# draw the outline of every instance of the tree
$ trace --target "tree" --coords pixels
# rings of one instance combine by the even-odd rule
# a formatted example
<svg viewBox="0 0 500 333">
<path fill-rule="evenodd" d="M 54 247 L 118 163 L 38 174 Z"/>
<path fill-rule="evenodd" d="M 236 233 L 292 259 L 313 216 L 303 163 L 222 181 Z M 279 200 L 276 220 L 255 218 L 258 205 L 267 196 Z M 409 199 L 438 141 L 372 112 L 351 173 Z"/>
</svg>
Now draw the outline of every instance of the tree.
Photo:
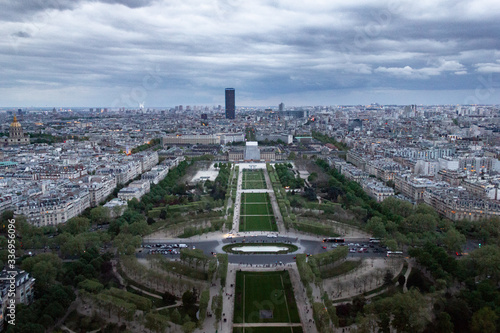
<svg viewBox="0 0 500 333">
<path fill-rule="evenodd" d="M 312 187 L 307 187 L 304 190 L 304 194 L 302 195 L 310 201 L 317 201 L 317 197 L 316 190 Z"/>
<path fill-rule="evenodd" d="M 316 172 L 312 172 L 308 177 L 308 181 L 311 182 L 315 181 L 318 178 L 318 174 Z"/>
<path fill-rule="evenodd" d="M 92 224 L 96 224 L 98 225 L 102 224 L 106 224 L 110 222 L 110 212 L 108 208 L 103 206 L 98 206 L 90 210 L 90 219 Z"/>
<path fill-rule="evenodd" d="M 182 298 L 183 307 L 186 309 L 188 309 L 190 308 L 196 303 L 197 299 L 197 294 L 196 289 L 193 288 L 193 290 L 188 290 L 183 293 Z"/>
<path fill-rule="evenodd" d="M 132 234 L 133 235 L 138 235 L 143 236 L 149 233 L 150 233 L 151 228 L 145 220 L 141 220 L 133 223 L 129 225 L 128 230 L 128 232 Z"/>
<path fill-rule="evenodd" d="M 460 252 L 462 251 L 462 247 L 465 243 L 466 241 L 466 237 L 455 229 L 456 228 L 450 228 L 446 233 L 444 238 L 443 241 L 449 252 L 453 253 L 454 252 Z"/>
<path fill-rule="evenodd" d="M 26 258 L 23 262 L 21 268 L 31 273 L 36 280 L 35 287 L 37 291 L 42 293 L 49 289 L 54 283 L 60 270 L 62 265 L 62 261 L 58 256 L 51 253 L 44 253 L 34 257 Z"/>
<path fill-rule="evenodd" d="M 435 327 L 436 327 L 435 331 L 441 333 L 453 333 L 454 326 L 452 322 L 451 321 L 451 317 L 448 313 L 444 312 L 440 312 L 436 319 Z"/>
<path fill-rule="evenodd" d="M 398 283 L 400 287 L 403 287 L 405 283 L 406 279 L 404 275 L 402 274 L 398 276 Z"/>
<path fill-rule="evenodd" d="M 391 239 L 385 242 L 387 247 L 392 251 L 396 251 L 398 248 L 397 242 L 393 239 Z"/>
<path fill-rule="evenodd" d="M 74 235 L 87 231 L 89 229 L 90 223 L 89 219 L 82 217 L 74 217 L 69 220 L 66 223 L 62 228 L 63 230 L 68 232 Z"/>
<path fill-rule="evenodd" d="M 133 235 L 128 233 L 120 233 L 113 241 L 113 245 L 117 248 L 118 252 L 118 253 L 125 254 L 134 254 L 135 250 L 135 248 L 139 247 L 141 243 L 141 236 L 137 235 Z"/>
<path fill-rule="evenodd" d="M 471 322 L 471 331 L 475 333 L 492 333 L 496 332 L 496 321 L 498 317 L 494 311 L 488 307 L 484 307 L 479 310 L 473 314 Z"/>
<path fill-rule="evenodd" d="M 146 314 L 145 318 L 146 322 L 145 323 L 145 327 L 155 332 L 165 332 L 165 330 L 168 326 L 168 317 L 166 317 L 157 313 L 151 313 L 151 312 Z"/>
<path fill-rule="evenodd" d="M 384 224 L 381 218 L 377 216 L 373 217 L 367 221 L 366 227 L 368 231 L 372 232 L 373 236 L 377 238 L 384 238 L 386 234 L 386 232 Z"/>
<path fill-rule="evenodd" d="M 389 270 L 387 270 L 384 276 L 384 285 L 390 285 L 392 284 L 392 280 L 394 277 L 393 273 Z"/>
<path fill-rule="evenodd" d="M 488 245 L 483 247 L 472 252 L 470 256 L 473 261 L 476 265 L 478 273 L 484 277 L 489 276 L 496 284 L 500 279 L 500 247 L 493 245 Z"/>
<path fill-rule="evenodd" d="M 415 289 L 412 289 L 408 292 L 403 294 L 399 293 L 392 297 L 391 303 L 393 318 L 390 325 L 398 332 L 417 333 L 423 331 L 427 324 L 429 315 L 428 312 L 428 305 L 423 295 Z"/>
<path fill-rule="evenodd" d="M 177 324 L 181 324 L 181 315 L 178 309 L 176 307 L 173 312 L 171 314 L 171 321 Z"/>
<path fill-rule="evenodd" d="M 186 333 L 193 333 L 196 328 L 196 324 L 194 322 L 190 321 L 184 323 L 182 327 L 183 332 Z"/>
</svg>

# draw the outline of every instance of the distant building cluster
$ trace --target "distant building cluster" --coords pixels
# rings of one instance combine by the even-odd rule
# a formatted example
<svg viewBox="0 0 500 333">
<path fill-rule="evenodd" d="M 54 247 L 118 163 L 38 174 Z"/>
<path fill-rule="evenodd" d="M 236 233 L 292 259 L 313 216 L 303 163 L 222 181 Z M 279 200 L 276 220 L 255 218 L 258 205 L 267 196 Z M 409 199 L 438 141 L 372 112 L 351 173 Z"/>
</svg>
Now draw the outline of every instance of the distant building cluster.
<svg viewBox="0 0 500 333">
<path fill-rule="evenodd" d="M 395 195 L 416 204 L 425 203 L 432 206 L 442 215 L 453 220 L 467 219 L 477 220 L 500 215 L 500 162 L 498 158 L 500 150 L 500 132 L 498 121 L 499 108 L 494 106 L 455 106 L 451 107 L 431 106 L 384 107 L 376 105 L 367 107 L 351 107 L 343 112 L 324 113 L 313 126 L 317 131 L 332 137 L 345 144 L 350 148 L 346 155 L 346 161 L 333 157 L 329 159 L 329 163 L 349 179 L 359 182 L 366 192 L 377 200 Z M 393 188 L 387 189 L 389 182 Z"/>
<path fill-rule="evenodd" d="M 227 88 L 224 92 L 225 105 L 204 106 L 192 105 L 177 105 L 171 108 L 155 109 L 141 107 L 137 109 L 94 107 L 90 109 L 45 109 L 22 111 L 22 125 L 18 120 L 19 110 L 0 110 L 0 125 L 5 136 L 0 154 L 0 212 L 11 208 L 18 214 L 26 215 L 31 223 L 41 226 L 62 223 L 86 209 L 104 202 L 119 185 L 129 184 L 118 192 L 118 198 L 107 203 L 107 207 L 122 207 L 126 201 L 135 198 L 139 199 L 155 184 L 165 177 L 169 169 L 184 158 L 209 156 L 218 161 L 277 161 L 322 158 L 347 178 L 359 183 L 367 193 L 379 202 L 393 196 L 415 203 L 427 203 L 449 218 L 473 220 L 498 215 L 496 203 L 500 200 L 500 135 L 498 106 L 398 106 L 394 105 L 312 106 L 291 107 L 282 102 L 273 107 L 236 107 L 235 89 Z M 155 139 L 161 143 L 154 151 L 146 146 Z"/>
</svg>

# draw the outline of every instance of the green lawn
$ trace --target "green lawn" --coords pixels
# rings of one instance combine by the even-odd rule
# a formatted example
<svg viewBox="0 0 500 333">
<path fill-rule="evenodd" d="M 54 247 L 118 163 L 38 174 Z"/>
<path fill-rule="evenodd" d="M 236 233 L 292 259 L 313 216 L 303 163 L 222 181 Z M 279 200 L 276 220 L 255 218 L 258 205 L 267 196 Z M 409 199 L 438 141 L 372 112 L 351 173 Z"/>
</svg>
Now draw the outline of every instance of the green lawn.
<svg viewBox="0 0 500 333">
<path fill-rule="evenodd" d="M 267 187 L 264 181 L 250 181 L 252 182 L 247 181 L 248 182 L 243 183 L 242 189 L 246 190 L 255 189 L 266 189 Z"/>
<path fill-rule="evenodd" d="M 269 195 L 268 193 L 242 193 L 241 202 L 244 203 L 265 203 L 270 202 Z"/>
<path fill-rule="evenodd" d="M 240 226 L 239 231 L 278 231 L 274 216 L 240 216 Z"/>
<path fill-rule="evenodd" d="M 262 203 L 248 203 L 246 204 L 242 204 L 241 207 L 241 215 L 271 215 L 273 214 L 272 209 L 270 204 Z"/>
<path fill-rule="evenodd" d="M 234 314 L 234 323 L 300 323 L 300 320 L 288 271 L 274 272 L 246 272 L 238 271 L 236 275 L 235 305 Z M 272 312 L 272 318 L 261 318 L 261 310 L 267 310 Z"/>
<path fill-rule="evenodd" d="M 249 180 L 249 181 L 258 180 L 264 179 L 264 174 L 262 169 L 252 170 L 244 169 L 243 172 L 243 179 L 244 181 Z"/>
<path fill-rule="evenodd" d="M 245 189 L 266 189 L 267 187 L 264 176 L 263 170 L 259 169 L 259 170 L 243 170 L 242 188 Z"/>
<path fill-rule="evenodd" d="M 240 231 L 277 231 L 277 228 L 268 193 L 242 193 L 240 214 Z"/>
<path fill-rule="evenodd" d="M 302 327 L 301 326 L 297 326 L 295 327 L 252 327 L 248 328 L 236 327 L 233 329 L 233 333 L 303 333 Z"/>
</svg>

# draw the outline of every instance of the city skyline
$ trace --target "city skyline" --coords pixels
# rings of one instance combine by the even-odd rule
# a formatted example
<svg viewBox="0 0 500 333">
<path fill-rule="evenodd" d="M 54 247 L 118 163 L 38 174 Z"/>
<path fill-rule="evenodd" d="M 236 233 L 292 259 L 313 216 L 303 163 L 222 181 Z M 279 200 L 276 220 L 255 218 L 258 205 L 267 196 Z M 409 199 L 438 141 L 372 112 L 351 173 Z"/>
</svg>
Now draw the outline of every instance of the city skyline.
<svg viewBox="0 0 500 333">
<path fill-rule="evenodd" d="M 97 105 L 132 108 L 139 105 L 224 104 L 221 88 L 231 86 L 239 91 L 238 105 L 274 106 L 284 101 L 286 105 L 433 104 L 500 104 L 500 48 L 498 15 L 500 4 L 493 1 L 460 1 L 451 5 L 443 0 L 432 3 L 358 1 L 345 4 L 318 1 L 306 5 L 297 1 L 275 2 L 260 1 L 249 3 L 237 1 L 217 1 L 200 7 L 196 2 L 130 1 L 72 1 L 60 0 L 44 3 L 25 3 L 7 2 L 0 16 L 4 37 L 0 43 L 0 61 L 3 69 L 0 84 L 0 105 L 38 106 L 67 105 L 80 106 Z"/>
</svg>

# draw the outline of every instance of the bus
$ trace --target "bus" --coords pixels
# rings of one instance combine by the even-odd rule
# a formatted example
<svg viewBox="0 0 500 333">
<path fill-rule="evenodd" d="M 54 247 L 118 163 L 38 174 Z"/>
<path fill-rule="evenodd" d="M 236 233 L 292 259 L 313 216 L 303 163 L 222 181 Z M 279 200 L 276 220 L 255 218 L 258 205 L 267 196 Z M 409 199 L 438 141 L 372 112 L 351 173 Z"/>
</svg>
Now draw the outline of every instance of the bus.
<svg viewBox="0 0 500 333">
<path fill-rule="evenodd" d="M 340 243 L 344 243 L 345 241 L 345 239 L 343 238 L 326 238 L 322 240 L 324 241 L 322 242 L 329 242 Z"/>
<path fill-rule="evenodd" d="M 403 252 L 401 251 L 388 251 L 387 253 L 387 257 L 399 257 L 403 256 Z"/>
<path fill-rule="evenodd" d="M 381 240 L 378 238 L 370 238 L 369 241 L 371 243 L 380 243 Z"/>
</svg>

